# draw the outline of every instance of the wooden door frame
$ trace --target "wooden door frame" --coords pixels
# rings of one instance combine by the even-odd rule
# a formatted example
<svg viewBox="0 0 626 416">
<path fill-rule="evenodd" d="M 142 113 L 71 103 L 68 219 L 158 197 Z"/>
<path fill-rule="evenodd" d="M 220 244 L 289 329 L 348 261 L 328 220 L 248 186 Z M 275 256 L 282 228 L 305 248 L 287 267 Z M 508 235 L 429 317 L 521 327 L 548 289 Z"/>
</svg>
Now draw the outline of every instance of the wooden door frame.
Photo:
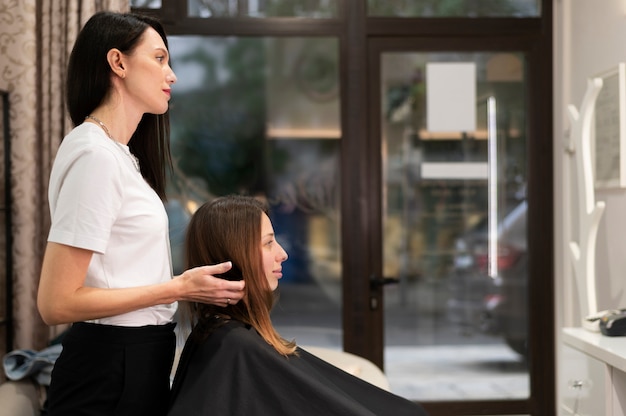
<svg viewBox="0 0 626 416">
<path fill-rule="evenodd" d="M 552 199 L 549 187 L 545 182 L 537 182 L 538 178 L 544 177 L 546 169 L 551 170 L 551 159 L 536 153 L 539 149 L 545 135 L 537 135 L 536 120 L 547 118 L 541 106 L 537 107 L 531 100 L 541 98 L 529 92 L 537 89 L 539 84 L 532 66 L 539 62 L 535 40 L 522 38 L 502 39 L 481 39 L 479 43 L 474 39 L 445 37 L 440 39 L 424 38 L 404 38 L 400 39 L 374 38 L 369 39 L 369 110 L 368 123 L 370 156 L 369 177 L 371 202 L 368 206 L 370 215 L 380 221 L 372 229 L 369 241 L 371 253 L 368 257 L 374 274 L 382 275 L 383 232 L 382 227 L 382 197 L 380 143 L 381 120 L 380 71 L 381 56 L 383 52 L 508 52 L 521 52 L 526 54 L 529 68 L 527 79 L 528 100 L 527 105 L 528 135 L 528 182 L 529 224 L 533 224 L 528 231 L 529 263 L 529 327 L 534 329 L 545 325 L 553 305 L 552 297 L 545 297 L 545 292 L 552 291 L 552 246 L 541 240 L 553 229 L 551 225 L 535 226 L 537 207 L 547 211 Z M 544 415 L 555 397 L 548 394 L 555 391 L 554 338 L 543 334 L 554 334 L 553 328 L 546 332 L 533 330 L 529 337 L 530 358 L 529 362 L 530 398 L 525 400 L 470 401 L 427 403 L 426 407 L 434 415 L 458 415 L 481 414 L 487 409 L 492 414 L 531 414 Z M 382 310 L 372 322 L 372 332 L 380 330 L 379 339 L 384 339 L 384 327 L 374 324 L 382 319 Z M 546 214 L 541 220 L 551 223 L 551 216 Z M 381 292 L 376 294 L 381 305 L 384 300 Z M 375 351 L 378 355 L 383 348 L 376 346 Z M 549 311 L 545 313 L 533 313 L 537 311 Z"/>
<path fill-rule="evenodd" d="M 372 293 L 369 282 L 370 275 L 382 275 L 382 233 L 380 144 L 379 140 L 380 124 L 379 64 L 381 50 L 413 50 L 421 52 L 445 50 L 490 51 L 521 51 L 528 57 L 527 86 L 528 177 L 527 181 L 529 269 L 529 363 L 530 395 L 528 399 L 443 402 L 426 402 L 425 406 L 432 416 L 457 415 L 526 414 L 539 416 L 556 414 L 556 382 L 554 284 L 553 154 L 552 3 L 543 0 L 541 18 L 527 19 L 413 19 L 367 18 L 365 6 L 353 5 L 346 12 L 346 28 L 342 42 L 342 57 L 346 57 L 342 70 L 342 118 L 344 138 L 342 144 L 342 167 L 343 309 L 344 350 L 370 359 L 383 369 L 383 308 L 369 308 L 372 297 L 382 306 L 382 293 Z"/>
</svg>

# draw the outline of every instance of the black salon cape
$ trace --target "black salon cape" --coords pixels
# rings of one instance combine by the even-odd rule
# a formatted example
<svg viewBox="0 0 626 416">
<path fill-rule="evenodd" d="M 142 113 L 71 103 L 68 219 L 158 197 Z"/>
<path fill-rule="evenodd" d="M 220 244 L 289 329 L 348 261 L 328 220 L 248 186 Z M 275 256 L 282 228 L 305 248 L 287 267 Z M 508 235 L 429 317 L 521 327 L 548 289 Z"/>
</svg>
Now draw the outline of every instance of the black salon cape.
<svg viewBox="0 0 626 416">
<path fill-rule="evenodd" d="M 190 337 L 183 350 L 172 387 L 171 404 L 168 416 L 249 416 L 253 415 L 266 416 L 333 416 L 368 415 L 419 416 L 428 414 L 419 405 L 370 384 L 300 349 L 299 356 L 284 357 L 262 339 L 254 329 L 237 321 L 231 321 L 218 329 L 205 342 L 195 341 Z"/>
</svg>

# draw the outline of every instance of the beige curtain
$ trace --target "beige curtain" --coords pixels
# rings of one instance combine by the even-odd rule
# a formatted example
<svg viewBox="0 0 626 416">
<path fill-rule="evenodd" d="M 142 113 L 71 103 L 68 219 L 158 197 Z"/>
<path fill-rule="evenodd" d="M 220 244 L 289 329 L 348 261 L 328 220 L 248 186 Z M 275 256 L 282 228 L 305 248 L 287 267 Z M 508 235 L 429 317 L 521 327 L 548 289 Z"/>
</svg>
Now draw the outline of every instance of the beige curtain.
<svg viewBox="0 0 626 416">
<path fill-rule="evenodd" d="M 47 201 L 47 185 L 51 165 L 61 140 L 71 127 L 64 105 L 63 85 L 68 56 L 78 31 L 90 16 L 101 10 L 129 11 L 129 0 L 3 0 L 0 9 L 0 88 L 9 91 L 10 107 L 13 213 L 13 257 L 14 265 L 13 280 L 14 348 L 42 349 L 61 328 L 48 328 L 42 321 L 36 308 L 36 295 L 42 258 L 50 222 Z"/>
</svg>

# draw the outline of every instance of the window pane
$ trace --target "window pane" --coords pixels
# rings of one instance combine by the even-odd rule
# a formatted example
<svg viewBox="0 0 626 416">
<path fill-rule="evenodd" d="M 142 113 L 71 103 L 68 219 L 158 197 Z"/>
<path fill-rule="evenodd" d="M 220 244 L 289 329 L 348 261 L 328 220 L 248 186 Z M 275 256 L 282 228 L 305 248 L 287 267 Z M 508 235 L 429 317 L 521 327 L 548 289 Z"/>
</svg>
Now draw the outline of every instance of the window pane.
<svg viewBox="0 0 626 416">
<path fill-rule="evenodd" d="M 240 0 L 188 0 L 188 10 L 189 16 L 196 17 L 254 17 L 258 18 L 269 17 L 291 17 L 314 18 L 333 18 L 337 17 L 337 0 L 248 0 L 244 1 Z"/>
<path fill-rule="evenodd" d="M 131 0 L 129 5 L 133 8 L 143 8 L 156 9 L 160 9 L 162 5 L 162 1 L 160 0 Z"/>
<path fill-rule="evenodd" d="M 525 57 L 522 53 L 444 52 L 388 52 L 381 56 L 382 111 L 381 115 L 383 207 L 383 276 L 397 276 L 399 284 L 385 287 L 385 370 L 393 391 L 408 398 L 423 401 L 524 399 L 529 396 L 527 309 L 528 271 L 526 221 L 527 144 L 525 102 Z M 459 114 L 452 114 L 456 103 L 464 101 L 466 113 L 474 114 L 471 127 L 458 127 Z M 432 88 L 439 97 L 453 90 L 453 96 L 444 97 L 445 106 L 434 105 Z M 462 100 L 460 92 L 468 83 L 475 87 L 468 101 Z M 433 112 L 445 123 L 434 123 Z M 443 75 L 447 84 L 442 92 L 440 84 Z M 437 374 L 426 379 L 422 374 Z"/>
<path fill-rule="evenodd" d="M 272 318 L 281 335 L 302 345 L 341 345 L 341 262 L 339 165 L 341 132 L 339 120 L 338 41 L 332 38 L 270 38 L 170 36 L 171 62 L 178 79 L 172 90 L 171 113 L 171 142 L 175 171 L 167 192 L 174 265 L 178 273 L 183 267 L 181 257 L 184 231 L 190 215 L 198 205 L 217 196 L 233 193 L 255 195 L 267 199 L 277 239 L 290 256 L 283 266 L 283 277 L 279 285 L 280 299 L 273 312 Z"/>
<path fill-rule="evenodd" d="M 541 0 L 415 0 L 408 2 L 404 0 L 368 0 L 368 15 L 375 17 L 538 17 L 541 13 Z"/>
</svg>

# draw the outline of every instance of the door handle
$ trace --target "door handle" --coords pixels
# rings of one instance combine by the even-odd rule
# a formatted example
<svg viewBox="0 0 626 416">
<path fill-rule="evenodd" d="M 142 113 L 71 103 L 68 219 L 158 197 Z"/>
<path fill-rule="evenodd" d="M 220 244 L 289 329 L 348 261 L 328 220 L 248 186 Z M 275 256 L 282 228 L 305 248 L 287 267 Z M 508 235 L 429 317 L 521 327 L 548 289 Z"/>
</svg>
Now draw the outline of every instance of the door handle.
<svg viewBox="0 0 626 416">
<path fill-rule="evenodd" d="M 399 283 L 399 279 L 394 277 L 381 277 L 372 275 L 370 278 L 370 289 L 374 290 L 386 285 L 391 284 L 395 284 Z"/>
<path fill-rule="evenodd" d="M 383 277 L 372 275 L 370 277 L 370 290 L 374 291 L 378 291 L 382 286 L 390 284 L 395 284 L 399 283 L 399 279 L 392 277 Z M 379 300 L 380 294 L 370 294 L 370 310 L 374 311 L 378 309 L 379 305 Z"/>
</svg>

